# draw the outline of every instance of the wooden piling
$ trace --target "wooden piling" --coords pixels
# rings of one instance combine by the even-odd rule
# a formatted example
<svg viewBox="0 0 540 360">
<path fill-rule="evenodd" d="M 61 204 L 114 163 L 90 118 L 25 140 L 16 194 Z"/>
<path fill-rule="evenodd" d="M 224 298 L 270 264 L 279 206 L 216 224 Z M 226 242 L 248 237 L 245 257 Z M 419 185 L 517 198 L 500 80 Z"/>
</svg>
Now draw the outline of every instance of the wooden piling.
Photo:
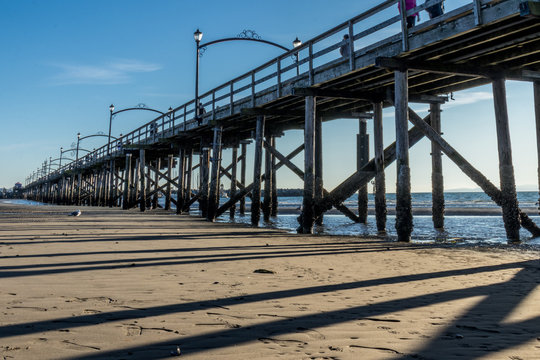
<svg viewBox="0 0 540 360">
<path fill-rule="evenodd" d="M 212 150 L 212 157 L 211 180 L 209 192 L 207 220 L 212 221 L 216 221 L 216 213 L 219 203 L 219 192 L 221 160 L 222 134 L 222 126 L 215 126 L 214 129 L 213 145 Z"/>
<path fill-rule="evenodd" d="M 186 174 L 184 197 L 185 196 L 183 211 L 189 214 L 190 210 L 190 202 L 192 195 L 192 183 L 193 161 L 193 149 L 191 145 L 186 149 L 185 155 L 186 153 L 187 159 Z"/>
<path fill-rule="evenodd" d="M 209 189 L 210 161 L 210 149 L 205 145 L 202 149 L 201 153 L 200 174 L 200 195 L 201 193 L 199 204 L 200 204 L 201 216 L 206 219 L 208 212 Z"/>
<path fill-rule="evenodd" d="M 164 209 L 166 210 L 170 210 L 171 206 L 171 182 L 167 180 L 167 183 L 165 193 L 165 204 Z M 169 154 L 167 158 L 167 177 L 172 180 L 172 168 L 174 165 L 174 158 L 173 154 Z"/>
<path fill-rule="evenodd" d="M 272 193 L 271 195 L 272 189 L 272 157 L 271 152 L 267 149 L 265 149 L 265 167 L 264 180 L 265 178 L 264 185 L 264 196 L 262 208 L 263 212 L 263 219 L 265 222 L 269 222 L 271 213 L 272 199 Z M 272 136 L 266 135 L 266 142 L 271 143 Z"/>
<path fill-rule="evenodd" d="M 396 229 L 398 237 L 398 241 L 407 242 L 411 241 L 411 235 L 413 228 L 412 208 L 409 161 L 408 126 L 408 77 L 407 70 L 401 71 L 394 72 L 395 78 L 395 114 L 396 136 L 396 159 L 397 173 L 396 196 Z"/>
<path fill-rule="evenodd" d="M 124 177 L 122 207 L 125 211 L 126 210 L 130 208 L 130 203 L 131 183 L 130 183 L 132 171 L 131 169 L 132 157 L 132 153 L 127 153 L 126 156 L 125 164 Z"/>
<path fill-rule="evenodd" d="M 146 168 L 146 179 L 145 177 L 146 185 L 146 195 L 145 193 L 146 199 L 146 209 L 151 211 L 152 207 L 152 197 L 148 194 L 151 194 L 152 184 L 153 183 L 151 175 L 151 169 L 152 161 L 148 160 L 147 159 L 148 165 Z"/>
<path fill-rule="evenodd" d="M 81 197 L 83 181 L 82 178 L 82 174 L 80 171 L 77 175 L 77 189 L 76 200 L 76 204 L 80 206 L 81 205 Z"/>
<path fill-rule="evenodd" d="M 367 133 L 367 123 L 366 119 L 359 119 L 359 132 L 357 136 L 357 171 L 360 171 L 369 161 L 369 136 Z M 368 191 L 367 184 L 360 186 L 358 193 L 358 217 L 360 222 L 365 224 L 367 222 L 368 210 Z"/>
<path fill-rule="evenodd" d="M 442 152 L 437 143 L 433 142 L 431 144 L 432 168 L 432 218 L 435 229 L 444 230 L 444 213 L 445 209 L 444 188 L 442 166 Z M 441 113 L 440 104 L 436 103 L 432 103 L 430 106 L 431 125 L 438 134 L 441 134 Z"/>
<path fill-rule="evenodd" d="M 242 159 L 241 162 L 240 177 L 240 181 L 243 186 L 246 186 L 246 172 L 247 150 L 247 143 L 242 141 L 241 146 L 241 155 Z M 241 215 L 245 215 L 245 197 L 242 197 L 240 200 L 239 212 Z"/>
<path fill-rule="evenodd" d="M 503 218 L 508 239 L 511 241 L 519 241 L 519 234 L 520 224 L 513 166 L 512 162 L 511 145 L 508 120 L 508 115 L 506 97 L 505 81 L 503 78 L 493 79 L 493 89 L 498 146 L 499 160 L 499 167 L 502 197 L 502 206 Z"/>
<path fill-rule="evenodd" d="M 301 223 L 300 222 L 299 232 L 305 234 L 309 234 L 313 233 L 314 215 L 314 194 L 315 176 L 314 171 L 315 149 L 316 100 L 314 96 L 305 96 L 305 115 L 304 138 L 304 142 L 305 146 L 304 151 L 304 181 L 303 202 L 302 213 L 300 217 Z"/>
<path fill-rule="evenodd" d="M 145 151 L 144 149 L 140 149 L 139 163 L 140 183 L 140 202 L 139 200 L 140 211 L 143 212 L 146 210 L 146 203 L 147 202 L 146 195 L 146 184 L 145 163 L 146 165 L 145 156 Z"/>
<path fill-rule="evenodd" d="M 261 182 L 261 175 L 262 159 L 263 145 L 265 121 L 265 116 L 259 116 L 258 115 L 256 125 L 254 163 L 253 188 L 252 192 L 251 213 L 251 222 L 252 226 L 258 226 L 260 218 Z"/>
<path fill-rule="evenodd" d="M 374 122 L 374 159 L 376 175 L 375 176 L 375 209 L 377 229 L 379 233 L 386 233 L 387 210 L 385 193 L 386 191 L 384 167 L 385 169 L 384 158 L 383 131 L 383 102 L 377 102 L 373 104 Z"/>
<path fill-rule="evenodd" d="M 184 208 L 185 194 L 185 186 L 186 170 L 185 172 L 186 164 L 185 149 L 182 147 L 180 147 L 178 157 L 178 180 L 177 193 L 176 214 L 181 214 Z"/>
<path fill-rule="evenodd" d="M 276 158 L 273 154 L 271 163 L 272 169 L 272 192 L 271 199 L 272 197 L 271 212 L 271 216 L 275 217 L 276 216 L 278 215 L 278 205 L 277 182 L 277 175 L 276 162 Z M 271 143 L 270 145 L 275 148 L 276 146 L 276 137 L 272 135 L 271 139 Z"/>
<path fill-rule="evenodd" d="M 161 166 L 161 159 L 159 156 L 155 161 L 154 182 L 154 194 L 152 200 L 152 207 L 153 209 L 157 209 L 158 207 L 159 193 L 159 173 Z"/>
<path fill-rule="evenodd" d="M 322 117 L 317 115 L 315 122 L 315 130 L 314 169 L 315 178 L 314 189 L 314 198 L 316 202 L 320 201 L 324 195 L 323 172 L 323 160 L 322 137 Z M 315 223 L 318 225 L 322 225 L 323 223 L 324 216 L 322 214 L 315 219 Z"/>
<path fill-rule="evenodd" d="M 537 150 L 537 159 L 538 165 L 537 169 L 538 179 L 539 190 L 538 209 L 540 215 L 540 81 L 535 81 L 533 85 L 534 99 L 535 116 L 536 122 L 536 128 Z"/>
<path fill-rule="evenodd" d="M 109 193 L 108 206 L 112 208 L 114 206 L 114 202 L 116 198 L 116 189 L 114 185 L 115 185 L 115 162 L 112 158 L 110 161 L 109 172 Z"/>
<path fill-rule="evenodd" d="M 232 157 L 231 162 L 232 166 L 231 171 L 231 182 L 230 189 L 229 198 L 233 198 L 236 194 L 237 188 L 237 174 L 238 152 L 238 146 L 234 145 L 232 149 Z M 231 219 L 235 219 L 236 205 L 232 205 L 229 211 L 230 220 Z"/>
</svg>

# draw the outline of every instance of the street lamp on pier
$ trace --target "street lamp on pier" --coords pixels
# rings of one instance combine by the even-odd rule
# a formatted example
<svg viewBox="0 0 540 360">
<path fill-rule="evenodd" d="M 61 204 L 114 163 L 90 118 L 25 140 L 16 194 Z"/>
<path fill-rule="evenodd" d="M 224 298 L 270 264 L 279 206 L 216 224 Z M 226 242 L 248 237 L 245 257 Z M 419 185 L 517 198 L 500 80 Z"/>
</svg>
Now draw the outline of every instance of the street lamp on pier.
<svg viewBox="0 0 540 360">
<path fill-rule="evenodd" d="M 203 37 L 203 33 L 198 29 L 193 34 L 196 45 L 196 55 L 195 88 L 195 119 L 200 123 L 200 116 L 201 114 L 199 94 L 199 65 L 201 50 L 211 45 L 223 42 L 232 41 L 253 41 L 263 43 L 277 47 L 288 52 L 290 49 L 274 42 L 262 39 L 253 30 L 245 30 L 235 38 L 226 38 L 215 40 L 202 44 L 201 41 Z M 302 41 L 297 38 L 293 42 L 293 49 L 302 45 Z M 299 56 L 298 51 L 294 54 L 297 66 L 297 75 L 299 75 L 298 58 Z"/>
</svg>

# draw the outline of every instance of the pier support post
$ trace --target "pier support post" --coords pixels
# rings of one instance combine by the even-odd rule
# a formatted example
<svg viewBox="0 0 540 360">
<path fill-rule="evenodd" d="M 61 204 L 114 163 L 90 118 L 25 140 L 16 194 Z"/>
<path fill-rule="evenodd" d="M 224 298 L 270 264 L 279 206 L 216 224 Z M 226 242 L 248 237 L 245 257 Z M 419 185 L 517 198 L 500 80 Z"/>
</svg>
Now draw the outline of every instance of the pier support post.
<svg viewBox="0 0 540 360">
<path fill-rule="evenodd" d="M 511 241 L 519 241 L 519 236 L 520 224 L 517 199 L 513 165 L 512 162 L 511 145 L 508 120 L 508 115 L 506 97 L 505 81 L 503 78 L 493 79 L 493 90 L 498 143 L 499 163 L 499 167 L 502 197 L 502 206 L 503 218 L 508 239 Z"/>
<path fill-rule="evenodd" d="M 445 209 L 444 188 L 442 166 L 442 152 L 438 144 L 432 141 L 431 145 L 432 167 L 432 217 L 434 228 L 440 230 L 444 229 L 444 213 Z M 436 103 L 432 103 L 430 106 L 430 111 L 431 125 L 437 134 L 441 134 L 441 113 L 440 104 Z"/>
<path fill-rule="evenodd" d="M 231 178 L 231 182 L 229 198 L 233 198 L 236 194 L 237 188 L 237 173 L 238 151 L 238 146 L 235 144 L 232 149 L 232 159 Z M 233 204 L 230 209 L 229 213 L 230 219 L 234 219 L 235 218 L 236 206 L 237 205 Z"/>
<path fill-rule="evenodd" d="M 131 182 L 130 184 L 132 170 L 131 169 L 132 158 L 132 154 L 128 153 L 126 156 L 125 164 L 124 177 L 122 207 L 125 211 L 126 210 L 130 208 L 130 198 Z"/>
<path fill-rule="evenodd" d="M 384 158 L 383 131 L 383 102 L 377 102 L 373 104 L 374 122 L 374 159 L 376 175 L 375 176 L 375 208 L 377 231 L 380 233 L 386 233 L 387 210 L 385 193 L 386 189 L 384 167 L 385 169 Z"/>
<path fill-rule="evenodd" d="M 192 183 L 193 161 L 193 150 L 192 145 L 189 145 L 185 152 L 187 156 L 186 161 L 187 161 L 186 168 L 186 175 L 184 196 L 185 196 L 183 211 L 189 214 L 190 210 L 190 202 L 192 194 Z"/>
<path fill-rule="evenodd" d="M 265 172 L 264 176 L 265 180 L 264 187 L 264 197 L 262 209 L 263 209 L 263 218 L 265 222 L 269 222 L 271 213 L 272 201 L 272 165 L 271 167 L 272 161 L 272 154 L 266 147 L 265 152 Z M 273 136 L 268 135 L 266 137 L 266 141 L 271 145 Z"/>
<path fill-rule="evenodd" d="M 253 184 L 251 208 L 251 222 L 252 226 L 258 226 L 260 218 L 260 212 L 261 208 L 260 204 L 261 192 L 261 175 L 262 159 L 263 145 L 265 121 L 265 116 L 258 116 L 256 124 L 255 149 L 254 160 L 254 167 Z"/>
<path fill-rule="evenodd" d="M 171 184 L 169 180 L 167 180 L 167 184 L 165 192 L 165 204 L 164 209 L 166 210 L 170 210 L 171 206 Z M 172 168 L 174 165 L 174 158 L 173 154 L 169 154 L 167 158 L 167 177 L 172 180 Z"/>
<path fill-rule="evenodd" d="M 243 142 L 241 144 L 241 155 L 242 159 L 241 162 L 240 177 L 240 181 L 243 186 L 246 186 L 246 171 L 247 143 Z M 239 212 L 241 215 L 245 215 L 245 197 L 242 197 L 240 200 Z"/>
<path fill-rule="evenodd" d="M 314 214 L 314 195 L 315 175 L 314 171 L 315 147 L 316 98 L 313 96 L 307 96 L 305 99 L 305 116 L 304 139 L 305 148 L 304 149 L 304 180 L 303 203 L 302 213 L 300 217 L 301 221 L 299 229 L 299 232 L 305 234 L 313 234 Z"/>
<path fill-rule="evenodd" d="M 538 174 L 539 196 L 538 203 L 538 210 L 540 215 L 540 81 L 535 81 L 533 85 L 534 97 L 534 105 L 535 111 L 536 127 L 537 149 L 537 156 L 538 166 L 537 170 Z"/>
<path fill-rule="evenodd" d="M 138 201 L 139 197 L 139 184 L 140 164 L 140 160 L 138 157 L 135 161 L 135 165 L 132 170 L 133 171 L 132 180 L 132 187 L 130 193 L 130 207 L 134 207 L 137 206 Z"/>
<path fill-rule="evenodd" d="M 209 186 L 210 158 L 210 150 L 207 145 L 203 145 L 201 153 L 200 172 L 200 196 L 199 201 L 201 212 L 201 216 L 206 219 L 208 212 Z"/>
<path fill-rule="evenodd" d="M 369 161 L 369 136 L 367 133 L 367 123 L 366 119 L 359 119 L 359 133 L 357 136 L 357 171 L 360 171 Z M 367 184 L 360 186 L 358 193 L 358 217 L 360 222 L 365 224 L 367 222 L 368 210 L 368 189 Z"/>
<path fill-rule="evenodd" d="M 212 221 L 212 222 L 216 220 L 216 214 L 219 203 L 219 189 L 220 179 L 222 136 L 222 126 L 214 126 L 214 132 L 212 154 L 212 158 L 211 179 L 208 203 L 207 220 Z"/>
<path fill-rule="evenodd" d="M 76 203 L 79 207 L 81 205 L 81 201 L 82 183 L 82 174 L 80 171 L 77 175 L 77 190 L 76 199 Z"/>
<path fill-rule="evenodd" d="M 111 159 L 110 161 L 109 172 L 109 193 L 108 206 L 112 208 L 114 204 L 116 198 L 116 194 L 117 192 L 115 186 L 115 161 Z"/>
<path fill-rule="evenodd" d="M 146 165 L 145 156 L 145 151 L 144 149 L 140 149 L 139 165 L 140 179 L 140 211 L 143 212 L 146 210 L 146 201 L 147 203 L 146 194 L 146 184 L 145 163 Z"/>
<path fill-rule="evenodd" d="M 146 180 L 145 178 L 146 184 L 146 195 L 145 193 L 146 199 L 146 209 L 151 210 L 152 208 L 152 197 L 150 196 L 152 187 L 152 183 L 151 170 L 152 161 L 148 160 L 147 159 L 148 165 L 146 168 Z"/>
<path fill-rule="evenodd" d="M 178 157 L 178 176 L 177 197 L 176 210 L 176 214 L 180 214 L 183 212 L 185 197 L 185 180 L 186 174 L 185 170 L 186 164 L 185 149 L 182 147 L 180 147 Z"/>
<path fill-rule="evenodd" d="M 396 136 L 396 157 L 397 173 L 396 196 L 396 229 L 399 242 L 410 242 L 413 227 L 413 223 L 411 199 L 411 191 L 409 161 L 408 124 L 408 75 L 407 70 L 399 71 L 394 72 L 395 78 L 395 114 Z"/>
<path fill-rule="evenodd" d="M 322 138 L 322 116 L 317 116 L 315 120 L 315 130 L 314 167 L 315 180 L 314 185 L 314 197 L 316 202 L 320 201 L 323 197 L 324 193 L 323 172 L 323 161 Z M 324 216 L 322 213 L 320 216 L 315 219 L 315 223 L 318 225 L 322 225 Z"/>
<path fill-rule="evenodd" d="M 158 206 L 159 194 L 159 173 L 161 166 L 161 158 L 157 157 L 155 161 L 154 182 L 154 192 L 155 190 L 152 200 L 152 208 L 157 210 Z"/>
<path fill-rule="evenodd" d="M 277 175 L 276 162 L 276 158 L 273 154 L 272 157 L 271 165 L 272 169 L 272 193 L 271 197 L 272 199 L 271 212 L 271 216 L 274 217 L 278 215 L 278 206 L 277 183 Z M 274 148 L 276 148 L 276 137 L 274 136 L 272 137 L 271 138 L 271 143 L 270 145 Z"/>
</svg>

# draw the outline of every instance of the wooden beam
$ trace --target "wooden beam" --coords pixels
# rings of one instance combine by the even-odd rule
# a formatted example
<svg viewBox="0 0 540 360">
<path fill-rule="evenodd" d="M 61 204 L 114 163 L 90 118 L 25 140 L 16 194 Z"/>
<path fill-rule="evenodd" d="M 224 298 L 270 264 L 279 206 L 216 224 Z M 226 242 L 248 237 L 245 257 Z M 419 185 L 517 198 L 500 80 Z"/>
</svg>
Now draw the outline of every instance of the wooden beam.
<svg viewBox="0 0 540 360">
<path fill-rule="evenodd" d="M 354 91 L 348 91 L 328 89 L 317 88 L 311 87 L 297 87 L 292 89 L 292 95 L 296 96 L 311 97 L 315 96 L 319 97 L 342 98 L 362 100 L 371 101 L 380 101 L 384 98 L 384 94 L 377 94 L 376 92 Z"/>
<path fill-rule="evenodd" d="M 247 186 L 246 186 L 241 190 L 233 197 L 232 197 L 224 204 L 219 208 L 217 212 L 217 216 L 219 216 L 229 209 L 230 207 L 238 201 L 244 198 L 247 194 L 251 192 L 254 184 L 253 183 Z M 290 160 L 300 153 L 303 150 L 304 146 L 303 144 L 298 147 L 285 158 Z M 276 166 L 276 170 L 285 164 L 283 162 L 279 162 Z"/>
<path fill-rule="evenodd" d="M 402 71 L 404 69 L 429 72 L 434 73 L 448 74 L 474 77 L 497 78 L 502 77 L 517 80 L 527 80 L 532 81 L 540 79 L 540 73 L 534 71 L 518 69 L 510 69 L 499 66 L 473 66 L 466 64 L 459 64 L 445 63 L 438 61 L 432 61 L 410 60 L 382 57 L 378 57 L 375 61 L 376 66 L 393 70 L 398 70 Z"/>
<path fill-rule="evenodd" d="M 334 203 L 342 203 L 356 192 L 361 184 L 369 182 L 375 175 L 375 159 L 372 159 L 361 171 L 357 171 L 326 195 L 324 197 L 315 207 L 315 216 L 318 216 L 324 212 L 331 209 Z M 391 164 L 396 158 L 396 144 L 395 142 L 384 149 L 384 159 L 383 163 L 385 168 Z M 417 125 L 408 131 L 409 147 L 413 146 L 425 136 Z M 429 122 L 429 116 L 425 119 Z"/>
</svg>

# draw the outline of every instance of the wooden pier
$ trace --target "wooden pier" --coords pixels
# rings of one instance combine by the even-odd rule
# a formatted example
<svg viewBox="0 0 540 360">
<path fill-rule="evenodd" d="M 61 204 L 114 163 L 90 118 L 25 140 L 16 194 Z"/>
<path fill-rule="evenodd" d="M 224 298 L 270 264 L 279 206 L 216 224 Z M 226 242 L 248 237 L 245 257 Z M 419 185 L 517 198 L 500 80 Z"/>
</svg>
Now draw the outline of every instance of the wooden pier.
<svg viewBox="0 0 540 360">
<path fill-rule="evenodd" d="M 404 1 L 388 0 L 248 72 L 198 97 L 207 112 L 196 118 L 195 99 L 180 106 L 51 174 L 27 184 L 24 190 L 29 199 L 51 203 L 133 208 L 138 207 L 142 212 L 157 207 L 157 195 L 163 194 L 167 210 L 174 204 L 178 214 L 189 212 L 190 206 L 198 200 L 202 215 L 211 222 L 228 211 L 232 219 L 237 211 L 245 213 L 245 196 L 251 196 L 251 222 L 259 227 L 261 212 L 264 221 L 277 214 L 276 172 L 285 165 L 304 181 L 303 207 L 297 231 L 310 234 L 316 222 L 322 222 L 324 213 L 334 207 L 355 222 L 365 222 L 367 218 L 367 184 L 374 179 L 377 230 L 382 233 L 386 230 L 385 168 L 395 161 L 397 166 L 396 207 L 396 228 L 399 241 L 409 241 L 412 233 L 412 216 L 409 149 L 426 136 L 432 143 L 433 219 L 435 228 L 444 228 L 444 209 L 442 152 L 450 159 L 501 207 L 507 236 L 510 241 L 518 241 L 521 226 L 537 237 L 540 229 L 518 206 L 512 160 L 505 83 L 506 79 L 533 82 L 537 125 L 536 132 L 540 135 L 540 23 L 539 18 L 520 14 L 520 0 L 473 0 L 468 4 L 408 29 L 405 23 L 406 14 L 399 14 L 396 4 Z M 446 94 L 492 83 L 494 99 L 500 174 L 500 186 L 493 184 L 452 147 L 441 135 L 441 105 L 448 101 Z M 344 118 L 359 119 L 357 170 L 331 191 L 324 189 L 321 123 Z M 276 147 L 275 138 L 293 129 L 304 129 L 304 142 L 289 154 L 282 154 Z M 387 107 L 395 108 L 396 139 L 393 144 L 383 149 L 382 109 Z M 329 40 L 343 33 L 349 34 L 348 46 L 351 54 L 327 61 L 328 54 L 339 52 L 343 39 L 328 45 Z M 364 38 L 388 28 L 398 28 L 396 34 L 364 47 L 358 47 Z M 220 180 L 225 176 L 231 180 L 230 200 L 219 207 Z M 246 172 L 247 146 L 251 141 L 254 145 L 254 162 L 252 178 Z M 410 103 L 425 103 L 430 105 L 430 114 L 423 119 L 410 108 Z M 354 212 L 343 205 L 344 200 L 359 191 L 358 211 Z M 374 154 L 371 160 L 366 128 L 374 125 Z M 412 14 L 442 1 L 432 0 L 407 12 Z M 290 161 L 303 151 L 304 169 L 299 168 Z M 197 194 L 190 188 L 195 171 L 200 179 Z M 376 25 L 359 31 L 357 25 L 382 18 Z M 231 161 L 222 158 L 223 149 L 233 149 Z M 173 178 L 171 169 L 178 168 L 179 176 Z M 170 196 L 173 189 L 177 191 L 177 198 Z M 290 61 L 298 54 L 298 62 Z M 392 9 L 393 15 L 383 17 Z"/>
</svg>

